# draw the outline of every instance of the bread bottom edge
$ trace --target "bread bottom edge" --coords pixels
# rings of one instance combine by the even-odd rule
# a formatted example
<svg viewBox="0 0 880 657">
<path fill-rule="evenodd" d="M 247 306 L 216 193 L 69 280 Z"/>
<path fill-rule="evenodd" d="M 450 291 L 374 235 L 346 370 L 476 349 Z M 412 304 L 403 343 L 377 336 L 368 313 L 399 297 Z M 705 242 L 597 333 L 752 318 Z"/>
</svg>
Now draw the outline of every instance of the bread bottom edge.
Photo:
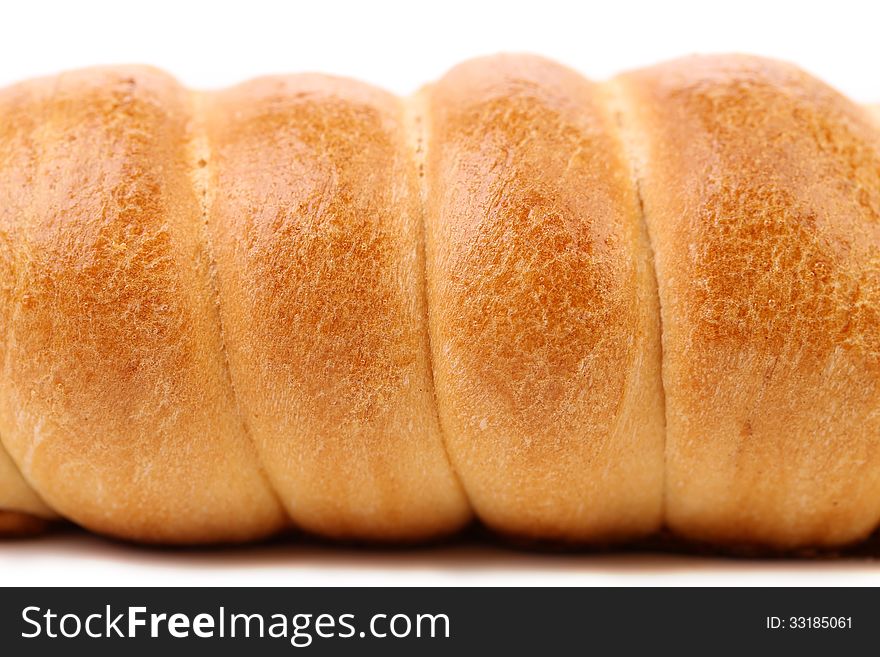
<svg viewBox="0 0 880 657">
<path fill-rule="evenodd" d="M 40 534 L 46 532 L 53 521 L 25 512 L 4 509 L 0 509 L 0 538 L 22 538 Z"/>
<path fill-rule="evenodd" d="M 492 530 L 478 523 L 472 523 L 457 532 L 443 533 L 433 537 L 412 540 L 370 538 L 332 537 L 292 528 L 234 540 L 194 540 L 172 541 L 120 535 L 104 532 L 92 532 L 85 528 L 20 511 L 0 509 L 0 540 L 27 538 L 49 532 L 55 526 L 68 526 L 71 531 L 90 534 L 112 542 L 149 549 L 203 549 L 246 548 L 250 545 L 290 541 L 303 542 L 322 546 L 327 549 L 386 550 L 399 550 L 435 548 L 462 542 L 472 542 L 500 546 L 519 551 L 540 554 L 571 554 L 594 555 L 648 553 L 710 558 L 759 559 L 792 559 L 880 558 L 880 529 L 864 538 L 842 545 L 804 546 L 788 548 L 752 542 L 712 542 L 684 536 L 665 528 L 647 535 L 605 540 L 572 540 L 543 538 L 537 536 Z"/>
</svg>

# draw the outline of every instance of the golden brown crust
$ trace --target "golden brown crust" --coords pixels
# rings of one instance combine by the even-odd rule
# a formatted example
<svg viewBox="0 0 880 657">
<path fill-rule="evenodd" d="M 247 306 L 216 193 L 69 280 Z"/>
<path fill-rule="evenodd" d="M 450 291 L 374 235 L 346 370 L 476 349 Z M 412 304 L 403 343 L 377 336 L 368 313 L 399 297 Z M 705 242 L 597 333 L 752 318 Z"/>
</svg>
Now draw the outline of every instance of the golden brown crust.
<svg viewBox="0 0 880 657">
<path fill-rule="evenodd" d="M 611 119 L 598 89 L 575 73 L 538 57 L 501 56 L 469 62 L 452 70 L 430 90 L 427 164 L 428 285 L 437 396 L 452 460 L 480 518 L 494 528 L 511 533 L 574 540 L 633 537 L 656 530 L 661 523 L 662 451 L 662 410 L 659 380 L 659 333 L 653 283 L 646 245 L 642 239 L 637 199 Z"/>
<path fill-rule="evenodd" d="M 333 537 L 381 540 L 421 539 L 457 530 L 473 513 L 499 532 L 555 541 L 606 542 L 653 534 L 666 523 L 677 536 L 711 542 L 792 548 L 841 545 L 866 536 L 880 518 L 880 113 L 856 105 L 793 67 L 753 57 L 686 58 L 597 85 L 540 57 L 502 56 L 468 62 L 408 101 L 361 83 L 316 75 L 264 78 L 216 93 L 192 93 L 161 72 L 139 67 L 87 70 L 0 90 L 0 533 L 25 533 L 58 513 L 91 529 L 137 540 L 185 543 L 249 540 L 291 525 Z"/>
<path fill-rule="evenodd" d="M 198 235 L 199 210 L 189 176 L 185 147 L 187 120 L 186 95 L 171 78 L 147 68 L 90 70 L 27 83 L 4 91 L 0 100 L 1 259 L 5 284 L 0 302 L 0 325 L 4 326 L 0 384 L 0 437 L 25 476 L 56 511 L 91 529 L 134 539 L 183 542 L 249 539 L 272 531 L 283 523 L 283 514 L 257 469 L 253 452 L 231 402 L 207 282 L 207 266 Z"/>
<path fill-rule="evenodd" d="M 359 83 L 322 76 L 296 76 L 260 79 L 218 94 L 208 101 L 207 124 L 214 176 L 209 221 L 216 259 L 222 314 L 233 377 L 253 436 L 271 480 L 294 521 L 306 529 L 331 536 L 410 539 L 453 531 L 469 520 L 469 508 L 446 458 L 434 405 L 425 319 L 421 217 L 413 160 L 407 148 L 401 102 L 389 94 Z"/>
<path fill-rule="evenodd" d="M 625 76 L 622 83 L 629 93 L 630 118 L 639 134 L 642 196 L 655 252 L 662 311 L 667 427 L 667 522 L 674 531 L 699 539 L 720 542 L 755 542 L 781 547 L 842 544 L 868 535 L 880 516 L 880 256 L 880 135 L 862 109 L 792 66 L 749 57 L 707 57 L 680 60 Z"/>
</svg>

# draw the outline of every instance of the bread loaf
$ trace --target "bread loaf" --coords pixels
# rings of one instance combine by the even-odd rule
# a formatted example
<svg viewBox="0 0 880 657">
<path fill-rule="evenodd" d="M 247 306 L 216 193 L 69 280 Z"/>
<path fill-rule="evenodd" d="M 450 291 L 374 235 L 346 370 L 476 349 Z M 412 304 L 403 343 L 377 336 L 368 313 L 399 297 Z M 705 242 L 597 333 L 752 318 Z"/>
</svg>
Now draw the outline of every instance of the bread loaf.
<svg viewBox="0 0 880 657">
<path fill-rule="evenodd" d="M 474 518 L 500 534 L 575 543 L 635 540 L 666 530 L 687 540 L 784 549 L 851 544 L 875 530 L 880 513 L 880 111 L 854 103 L 791 65 L 745 56 L 689 57 L 596 84 L 559 65 L 534 56 L 499 56 L 469 61 L 406 100 L 364 84 L 317 74 L 264 78 L 218 92 L 191 92 L 160 71 L 141 67 L 96 68 L 28 82 L 0 91 L 0 530 L 17 534 L 59 516 L 101 533 L 143 542 L 192 543 L 253 540 L 291 527 L 334 538 L 411 542 L 454 533 Z"/>
</svg>

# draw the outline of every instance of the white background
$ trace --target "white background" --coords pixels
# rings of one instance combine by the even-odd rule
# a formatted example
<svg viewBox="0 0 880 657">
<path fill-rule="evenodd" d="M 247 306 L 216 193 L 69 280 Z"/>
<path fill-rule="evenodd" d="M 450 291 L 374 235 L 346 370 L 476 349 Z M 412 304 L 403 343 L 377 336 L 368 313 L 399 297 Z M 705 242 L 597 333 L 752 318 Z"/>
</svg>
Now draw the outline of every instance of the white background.
<svg viewBox="0 0 880 657">
<path fill-rule="evenodd" d="M 193 87 L 217 87 L 266 73 L 318 71 L 355 77 L 407 94 L 465 58 L 502 51 L 529 51 L 555 58 L 595 78 L 693 52 L 745 52 L 792 60 L 861 102 L 880 102 L 880 2 L 859 2 L 624 2 L 583 3 L 574 1 L 494 2 L 435 0 L 428 2 L 262 2 L 153 2 L 14 2 L 0 11 L 0 85 L 69 68 L 112 63 L 148 63 L 165 68 Z M 230 550 L 175 551 L 137 548 L 69 532 L 36 540 L 0 544 L 0 584 L 257 584 L 308 585 L 395 584 L 880 584 L 880 563 L 862 559 L 838 561 L 750 561 L 640 554 L 536 555 L 470 542 L 413 551 L 362 551 L 305 544 L 295 539 L 267 546 Z"/>
</svg>

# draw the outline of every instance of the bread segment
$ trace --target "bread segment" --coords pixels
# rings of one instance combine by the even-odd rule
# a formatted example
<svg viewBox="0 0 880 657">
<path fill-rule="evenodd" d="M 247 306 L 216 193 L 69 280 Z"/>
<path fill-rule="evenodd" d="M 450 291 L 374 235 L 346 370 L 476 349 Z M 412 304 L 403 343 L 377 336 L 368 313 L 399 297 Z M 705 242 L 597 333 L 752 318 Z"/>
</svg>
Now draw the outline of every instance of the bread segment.
<svg viewBox="0 0 880 657">
<path fill-rule="evenodd" d="M 92 530 L 143 541 L 210 542 L 252 539 L 277 530 L 285 518 L 259 472 L 251 446 L 236 415 L 226 381 L 207 274 L 208 269 L 199 238 L 200 213 L 191 182 L 186 152 L 188 116 L 187 93 L 165 74 L 146 68 L 93 69 L 23 84 L 0 93 L 0 326 L 0 438 L 25 478 L 54 510 Z"/>
<path fill-rule="evenodd" d="M 498 56 L 459 65 L 428 91 L 427 192 L 427 280 L 437 399 L 450 456 L 480 519 L 494 529 L 513 534 L 566 541 L 597 541 L 638 537 L 659 529 L 662 520 L 663 424 L 658 315 L 654 283 L 634 185 L 601 89 L 567 69 L 534 56 Z"/>
<path fill-rule="evenodd" d="M 414 158 L 406 136 L 401 100 L 361 83 L 322 76 L 264 78 L 218 94 L 206 103 L 206 122 L 211 152 L 212 188 L 208 218 L 216 261 L 222 315 L 231 370 L 241 404 L 267 472 L 294 523 L 312 532 L 344 538 L 416 539 L 454 531 L 470 519 L 469 508 L 444 452 L 433 395 L 425 309 L 421 211 Z"/>
<path fill-rule="evenodd" d="M 666 521 L 677 534 L 716 543 L 752 543 L 783 548 L 841 544 L 861 539 L 874 529 L 880 516 L 880 184 L 880 134 L 863 109 L 793 66 L 757 58 L 728 56 L 683 59 L 622 77 L 629 98 L 627 118 L 635 132 L 645 211 L 655 252 L 661 302 L 667 421 Z"/>
</svg>

